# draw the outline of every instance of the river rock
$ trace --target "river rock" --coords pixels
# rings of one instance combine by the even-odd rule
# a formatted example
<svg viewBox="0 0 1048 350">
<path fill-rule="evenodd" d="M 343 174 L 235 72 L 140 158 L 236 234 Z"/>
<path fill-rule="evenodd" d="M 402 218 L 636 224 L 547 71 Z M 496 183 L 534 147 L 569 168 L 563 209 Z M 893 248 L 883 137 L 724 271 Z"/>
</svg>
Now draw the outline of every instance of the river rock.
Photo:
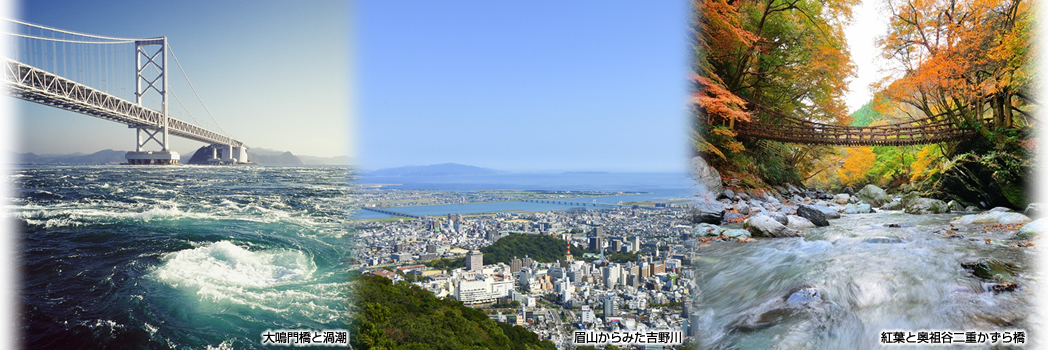
<svg viewBox="0 0 1048 350">
<path fill-rule="evenodd" d="M 872 184 L 868 184 L 855 194 L 858 199 L 864 202 L 868 203 L 872 206 L 879 207 L 892 200 L 884 190 Z"/>
<path fill-rule="evenodd" d="M 732 199 L 736 196 L 734 192 L 730 189 L 725 189 L 719 194 L 718 199 L 726 198 L 727 199 Z"/>
<path fill-rule="evenodd" d="M 851 196 L 845 193 L 840 193 L 842 194 L 837 194 L 833 199 L 834 202 L 840 205 L 843 205 L 848 204 Z"/>
<path fill-rule="evenodd" d="M 1024 215 L 1025 215 L 1031 218 L 1040 218 L 1042 215 L 1044 209 L 1043 204 L 1039 203 L 1030 203 L 1024 211 Z"/>
<path fill-rule="evenodd" d="M 750 217 L 743 223 L 743 227 L 749 231 L 755 237 L 770 237 L 774 238 L 785 237 L 799 237 L 803 234 L 801 232 L 788 227 L 767 213 L 762 213 Z"/>
<path fill-rule="evenodd" d="M 965 208 L 958 202 L 956 200 L 952 200 L 947 203 L 948 208 L 952 211 L 956 211 L 961 212 L 959 211 L 964 211 Z"/>
<path fill-rule="evenodd" d="M 848 186 L 849 187 L 845 187 L 842 192 L 843 193 L 850 195 L 854 195 L 855 194 L 855 190 L 852 187 Z"/>
<path fill-rule="evenodd" d="M 696 236 L 719 236 L 724 230 L 721 226 L 715 225 L 707 223 L 698 223 L 692 231 Z"/>
<path fill-rule="evenodd" d="M 961 266 L 977 277 L 988 280 L 999 281 L 1009 281 L 1020 271 L 1015 265 L 1007 262 L 1003 262 L 995 259 L 983 259 L 978 261 L 962 263 Z"/>
<path fill-rule="evenodd" d="M 858 213 L 870 213 L 872 212 L 872 208 L 870 204 L 866 203 L 858 203 L 857 206 Z"/>
<path fill-rule="evenodd" d="M 739 331 L 756 331 L 793 319 L 806 312 L 816 310 L 826 302 L 821 290 L 808 286 L 802 286 L 792 290 L 785 296 L 769 300 L 732 322 L 731 327 Z"/>
<path fill-rule="evenodd" d="M 1043 234 L 1046 231 L 1048 231 L 1048 218 L 1041 218 L 1028 223 L 1027 223 L 1021 227 L 1018 231 L 1017 236 L 1018 239 L 1028 239 L 1036 237 Z"/>
<path fill-rule="evenodd" d="M 724 218 L 725 209 L 723 204 L 719 202 L 703 202 L 695 205 L 695 209 L 692 211 L 694 223 L 708 223 L 718 225 L 722 223 Z"/>
<path fill-rule="evenodd" d="M 718 171 L 707 163 L 701 156 L 696 156 L 691 158 L 691 173 L 692 177 L 696 182 L 704 187 L 709 193 L 714 194 L 722 192 L 722 178 Z"/>
<path fill-rule="evenodd" d="M 786 225 L 788 224 L 788 218 L 786 214 L 777 212 L 772 212 L 768 211 L 764 215 L 771 217 L 781 224 Z"/>
<path fill-rule="evenodd" d="M 889 244 L 900 243 L 904 242 L 900 238 L 892 237 L 870 237 L 863 239 L 863 243 L 885 244 Z"/>
<path fill-rule="evenodd" d="M 890 210 L 902 210 L 903 208 L 902 202 L 899 200 L 893 200 L 881 206 L 881 209 Z"/>
<path fill-rule="evenodd" d="M 980 213 L 965 215 L 951 221 L 951 224 L 982 225 L 1005 224 L 1003 225 L 1023 224 L 1033 221 L 1028 217 L 1019 213 L 992 210 Z"/>
<path fill-rule="evenodd" d="M 842 208 L 842 213 L 847 214 L 857 214 L 858 212 L 858 208 L 856 204 L 852 204 L 850 203 L 846 205 Z"/>
<path fill-rule="evenodd" d="M 806 205 L 802 205 L 797 208 L 797 215 L 806 219 L 816 226 L 828 226 L 829 224 L 828 220 L 825 213 L 820 209 L 816 206 Z M 828 210 L 832 210 L 831 209 L 823 207 Z"/>
<path fill-rule="evenodd" d="M 946 202 L 937 199 L 927 198 L 920 198 L 911 202 L 905 206 L 905 212 L 911 214 L 933 214 L 948 213 L 949 209 Z"/>
<path fill-rule="evenodd" d="M 787 215 L 788 220 L 787 227 L 794 229 L 798 229 L 813 228 L 817 226 L 807 219 L 803 217 L 795 215 Z"/>
<path fill-rule="evenodd" d="M 738 213 L 745 215 L 748 215 L 750 212 L 750 206 L 745 203 L 741 202 L 734 205 L 735 209 Z"/>
<path fill-rule="evenodd" d="M 910 192 L 900 198 L 900 202 L 903 209 L 908 206 L 912 203 L 917 201 L 921 198 L 918 192 Z"/>
<path fill-rule="evenodd" d="M 747 201 L 748 201 L 752 199 L 752 198 L 747 192 L 743 191 L 740 191 L 735 194 L 742 200 Z"/>
<path fill-rule="evenodd" d="M 744 229 L 727 229 L 722 232 L 723 235 L 732 238 L 746 238 L 751 237 L 750 232 Z"/>
</svg>

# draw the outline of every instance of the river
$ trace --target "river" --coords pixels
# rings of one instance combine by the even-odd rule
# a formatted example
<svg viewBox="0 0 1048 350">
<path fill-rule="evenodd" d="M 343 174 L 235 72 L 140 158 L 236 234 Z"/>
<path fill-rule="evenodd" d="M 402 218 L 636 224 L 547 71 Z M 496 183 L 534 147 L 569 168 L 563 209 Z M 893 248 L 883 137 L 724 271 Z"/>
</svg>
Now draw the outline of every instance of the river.
<svg viewBox="0 0 1048 350">
<path fill-rule="evenodd" d="M 698 328 L 700 349 L 862 349 L 879 348 L 881 331 L 986 331 L 1023 330 L 1028 340 L 1037 339 L 1036 327 L 1030 317 L 1038 282 L 1034 276 L 1035 248 L 1017 246 L 1013 230 L 987 230 L 981 226 L 951 228 L 949 221 L 960 214 L 913 215 L 885 210 L 878 213 L 846 215 L 825 227 L 810 229 L 804 238 L 765 238 L 746 243 L 716 241 L 700 244 L 695 250 L 699 289 L 696 313 L 692 320 Z M 996 293 L 991 290 L 992 282 L 975 276 L 961 264 L 983 259 L 995 259 L 1013 264 L 1020 272 L 1009 280 L 1020 286 L 1016 291 Z"/>
</svg>

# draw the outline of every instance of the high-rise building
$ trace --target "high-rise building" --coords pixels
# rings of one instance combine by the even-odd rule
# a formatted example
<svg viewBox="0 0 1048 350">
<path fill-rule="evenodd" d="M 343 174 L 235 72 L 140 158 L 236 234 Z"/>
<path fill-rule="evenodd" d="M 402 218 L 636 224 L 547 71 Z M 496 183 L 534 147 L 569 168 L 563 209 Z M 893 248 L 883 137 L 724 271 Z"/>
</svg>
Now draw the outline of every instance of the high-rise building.
<svg viewBox="0 0 1048 350">
<path fill-rule="evenodd" d="M 468 253 L 467 258 L 467 269 L 470 271 L 480 271 L 483 266 L 483 257 L 482 253 L 477 250 L 473 250 Z"/>
<path fill-rule="evenodd" d="M 521 260 L 514 257 L 515 258 L 510 261 L 511 273 L 516 273 L 521 271 L 522 266 L 522 262 Z"/>
<path fill-rule="evenodd" d="M 613 317 L 617 315 L 617 307 L 616 307 L 614 295 L 609 294 L 605 297 L 604 302 L 604 315 L 606 320 L 609 317 Z"/>
</svg>

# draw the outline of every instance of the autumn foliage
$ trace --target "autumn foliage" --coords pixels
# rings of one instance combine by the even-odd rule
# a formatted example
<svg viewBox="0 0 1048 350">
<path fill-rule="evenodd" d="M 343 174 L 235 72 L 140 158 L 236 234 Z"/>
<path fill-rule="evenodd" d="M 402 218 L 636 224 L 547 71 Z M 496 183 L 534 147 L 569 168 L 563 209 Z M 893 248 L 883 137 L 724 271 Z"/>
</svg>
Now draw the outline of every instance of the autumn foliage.
<svg viewBox="0 0 1048 350">
<path fill-rule="evenodd" d="M 856 4 L 856 0 L 830 2 L 791 0 L 693 0 L 696 13 L 694 20 L 695 58 L 692 79 L 694 89 L 692 101 L 696 117 L 696 127 L 693 135 L 696 150 L 722 170 L 756 171 L 767 182 L 800 181 L 803 172 L 811 171 L 810 163 L 821 153 L 817 147 L 737 139 L 737 130 L 749 122 L 776 123 L 778 117 L 755 107 L 759 106 L 809 120 L 825 122 L 847 122 L 849 118 L 842 99 L 846 89 L 846 78 L 853 70 L 841 28 L 850 18 L 850 7 Z"/>
</svg>

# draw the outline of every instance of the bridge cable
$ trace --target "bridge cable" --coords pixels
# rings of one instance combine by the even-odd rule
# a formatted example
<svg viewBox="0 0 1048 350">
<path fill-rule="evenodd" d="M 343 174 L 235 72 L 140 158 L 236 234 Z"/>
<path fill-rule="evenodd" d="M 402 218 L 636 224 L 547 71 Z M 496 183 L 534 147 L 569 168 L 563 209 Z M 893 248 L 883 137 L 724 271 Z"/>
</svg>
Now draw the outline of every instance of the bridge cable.
<svg viewBox="0 0 1048 350">
<path fill-rule="evenodd" d="M 199 125 L 202 124 L 197 120 L 195 118 L 189 110 L 182 102 L 174 92 L 172 89 L 171 93 L 173 97 L 174 96 L 179 105 L 183 108 L 193 121 Z"/>
<path fill-rule="evenodd" d="M 232 140 L 233 138 L 229 133 L 225 131 L 213 116 L 208 109 L 195 89 L 181 65 L 176 56 L 169 43 L 168 44 L 166 49 L 170 52 L 176 63 L 176 64 L 200 103 L 207 113 L 223 133 Z"/>
<path fill-rule="evenodd" d="M 145 40 L 151 38 L 142 38 L 138 39 L 132 38 L 126 38 L 112 37 L 88 34 L 64 30 L 31 23 L 8 18 L 4 18 L 3 20 L 41 29 L 41 33 L 45 29 L 47 30 L 81 36 L 98 39 L 115 41 L 132 42 L 140 40 Z M 40 39 L 46 39 L 45 37 Z"/>
</svg>

